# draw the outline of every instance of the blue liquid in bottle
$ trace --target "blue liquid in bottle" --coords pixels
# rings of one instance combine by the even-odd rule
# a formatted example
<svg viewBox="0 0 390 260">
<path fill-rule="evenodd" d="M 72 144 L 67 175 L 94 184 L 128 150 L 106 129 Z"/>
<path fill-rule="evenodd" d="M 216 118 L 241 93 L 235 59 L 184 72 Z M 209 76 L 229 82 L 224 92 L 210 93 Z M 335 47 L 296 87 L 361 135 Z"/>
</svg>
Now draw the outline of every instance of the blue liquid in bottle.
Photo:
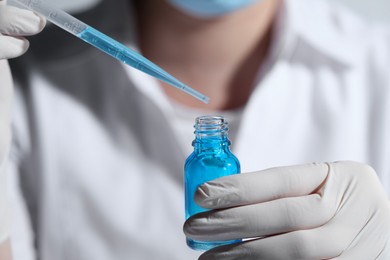
<svg viewBox="0 0 390 260">
<path fill-rule="evenodd" d="M 240 173 L 240 164 L 237 158 L 231 152 L 229 148 L 230 144 L 228 137 L 228 128 L 226 120 L 220 116 L 205 116 L 196 118 L 195 131 L 195 140 L 193 141 L 194 151 L 186 160 L 184 169 L 185 179 L 185 207 L 186 219 L 197 213 L 203 212 L 208 210 L 197 205 L 194 201 L 194 195 L 197 188 L 202 184 L 209 181 L 222 177 Z M 187 238 L 187 245 L 194 250 L 208 250 L 215 247 L 238 242 L 242 240 L 218 241 L 198 241 Z"/>
</svg>

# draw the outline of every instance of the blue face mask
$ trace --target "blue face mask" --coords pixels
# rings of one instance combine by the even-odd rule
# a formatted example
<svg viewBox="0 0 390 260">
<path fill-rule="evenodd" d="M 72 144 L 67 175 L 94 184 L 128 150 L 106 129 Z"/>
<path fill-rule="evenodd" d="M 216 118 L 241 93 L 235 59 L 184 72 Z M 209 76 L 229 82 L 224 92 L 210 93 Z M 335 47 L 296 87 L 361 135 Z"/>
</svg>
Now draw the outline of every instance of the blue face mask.
<svg viewBox="0 0 390 260">
<path fill-rule="evenodd" d="M 172 5 L 185 12 L 191 15 L 199 17 L 210 18 L 214 17 L 221 16 L 228 13 L 233 12 L 257 2 L 262 0 L 168 0 Z"/>
</svg>

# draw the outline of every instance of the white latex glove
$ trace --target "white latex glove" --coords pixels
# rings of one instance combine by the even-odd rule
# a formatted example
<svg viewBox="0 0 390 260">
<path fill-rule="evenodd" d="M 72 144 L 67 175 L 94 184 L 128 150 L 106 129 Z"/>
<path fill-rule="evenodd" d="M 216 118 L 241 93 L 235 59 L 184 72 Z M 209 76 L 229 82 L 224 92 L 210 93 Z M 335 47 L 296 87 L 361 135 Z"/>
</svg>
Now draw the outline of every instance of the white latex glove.
<svg viewBox="0 0 390 260">
<path fill-rule="evenodd" d="M 29 46 L 29 42 L 22 36 L 28 36 L 36 34 L 40 32 L 44 27 L 46 23 L 45 18 L 41 17 L 30 11 L 6 5 L 6 0 L 0 0 L 0 60 L 4 59 L 8 59 L 20 56 L 26 52 Z"/>
<path fill-rule="evenodd" d="M 0 243 L 4 241 L 8 236 L 7 219 L 6 186 L 6 164 L 11 137 L 10 130 L 10 112 L 13 86 L 12 79 L 7 59 L 16 57 L 22 55 L 27 50 L 29 45 L 27 40 L 22 36 L 32 35 L 41 31 L 45 25 L 45 19 L 36 15 L 32 12 L 5 5 L 5 0 L 0 0 Z"/>
<path fill-rule="evenodd" d="M 198 240 L 228 240 L 246 238 L 257 238 L 243 243 L 216 248 L 205 253 L 200 258 L 201 260 L 218 259 L 230 260 L 235 259 L 255 260 L 288 259 L 303 260 L 338 259 L 359 260 L 390 259 L 390 203 L 373 169 L 368 166 L 352 162 L 339 162 L 326 164 L 313 164 L 269 169 L 264 171 L 231 176 L 212 181 L 200 186 L 195 195 L 196 201 L 203 207 L 216 210 L 195 215 L 184 224 L 184 231 L 188 237 Z"/>
</svg>

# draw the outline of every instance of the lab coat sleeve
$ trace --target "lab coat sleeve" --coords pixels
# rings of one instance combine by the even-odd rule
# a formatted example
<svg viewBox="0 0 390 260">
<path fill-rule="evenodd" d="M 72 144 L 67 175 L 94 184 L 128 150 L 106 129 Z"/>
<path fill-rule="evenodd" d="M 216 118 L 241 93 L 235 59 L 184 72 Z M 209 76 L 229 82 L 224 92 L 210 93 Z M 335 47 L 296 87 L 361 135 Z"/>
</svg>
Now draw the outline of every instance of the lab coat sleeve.
<svg viewBox="0 0 390 260">
<path fill-rule="evenodd" d="M 11 236 L 12 248 L 14 260 L 35 260 L 35 250 L 33 244 L 33 234 L 29 214 L 22 193 L 20 186 L 19 177 L 18 166 L 12 157 L 8 164 L 8 178 L 9 192 L 11 215 Z"/>
<path fill-rule="evenodd" d="M 386 54 L 387 63 L 383 69 L 384 69 L 386 77 L 387 100 L 386 101 L 386 133 L 387 143 L 386 156 L 386 160 L 389 165 L 390 153 L 390 25 L 389 27 L 386 34 L 386 49 L 385 56 Z M 388 166 L 387 171 L 386 182 L 385 187 L 389 198 L 390 200 L 390 166 Z"/>
<path fill-rule="evenodd" d="M 27 119 L 25 102 L 17 88 L 15 90 L 13 104 L 12 127 L 12 141 L 8 163 L 7 171 L 8 177 L 8 195 L 10 203 L 11 214 L 10 219 L 11 228 L 10 233 L 14 260 L 36 260 L 36 255 L 34 245 L 34 235 L 30 216 L 25 198 L 23 195 L 21 181 L 21 166 L 23 159 L 30 149 Z"/>
<path fill-rule="evenodd" d="M 370 121 L 371 149 L 371 160 L 386 191 L 389 198 L 390 198 L 390 28 L 382 28 L 375 30 L 368 36 L 370 40 L 370 44 L 366 61 L 366 68 L 370 76 L 367 83 L 370 90 L 369 92 L 371 103 Z"/>
<path fill-rule="evenodd" d="M 6 168 L 7 163 L 4 159 L 0 164 L 0 244 L 4 242 L 8 237 L 9 233 L 9 223 L 8 206 L 6 192 L 7 187 Z"/>
</svg>

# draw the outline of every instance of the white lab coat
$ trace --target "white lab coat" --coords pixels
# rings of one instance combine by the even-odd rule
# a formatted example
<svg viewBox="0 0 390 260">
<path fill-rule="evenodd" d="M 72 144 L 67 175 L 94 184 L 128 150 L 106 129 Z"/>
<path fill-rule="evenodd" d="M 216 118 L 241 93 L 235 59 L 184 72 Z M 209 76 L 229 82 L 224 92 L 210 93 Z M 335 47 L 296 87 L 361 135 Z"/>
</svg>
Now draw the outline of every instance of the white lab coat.
<svg viewBox="0 0 390 260">
<path fill-rule="evenodd" d="M 60 32 L 52 32 L 53 28 L 32 41 L 32 50 L 19 61 L 23 68 L 14 65 L 15 76 L 19 79 L 15 101 L 14 142 L 10 163 L 15 187 L 20 183 L 23 197 L 14 188 L 14 243 L 16 260 L 31 260 L 35 251 L 41 260 L 150 260 L 154 259 L 169 260 L 195 259 L 200 254 L 187 249 L 182 231 L 184 216 L 182 175 L 183 163 L 191 149 L 192 135 L 183 136 L 173 124 L 176 114 L 174 108 L 155 80 Z M 232 149 L 241 162 L 243 172 L 255 171 L 270 167 L 321 161 L 353 160 L 370 164 L 374 167 L 388 194 L 390 194 L 390 37 L 386 30 L 369 26 L 347 11 L 320 0 L 292 0 L 287 2 L 277 28 L 271 54 L 266 64 L 260 69 L 258 83 L 242 113 L 240 123 L 233 141 Z M 108 1 L 90 12 L 95 19 L 84 13 L 80 18 L 135 48 L 126 1 Z M 192 132 L 192 123 L 182 128 Z M 36 250 L 31 249 L 33 243 L 31 237 L 35 237 Z M 182 148 L 186 142 L 189 148 Z"/>
</svg>

